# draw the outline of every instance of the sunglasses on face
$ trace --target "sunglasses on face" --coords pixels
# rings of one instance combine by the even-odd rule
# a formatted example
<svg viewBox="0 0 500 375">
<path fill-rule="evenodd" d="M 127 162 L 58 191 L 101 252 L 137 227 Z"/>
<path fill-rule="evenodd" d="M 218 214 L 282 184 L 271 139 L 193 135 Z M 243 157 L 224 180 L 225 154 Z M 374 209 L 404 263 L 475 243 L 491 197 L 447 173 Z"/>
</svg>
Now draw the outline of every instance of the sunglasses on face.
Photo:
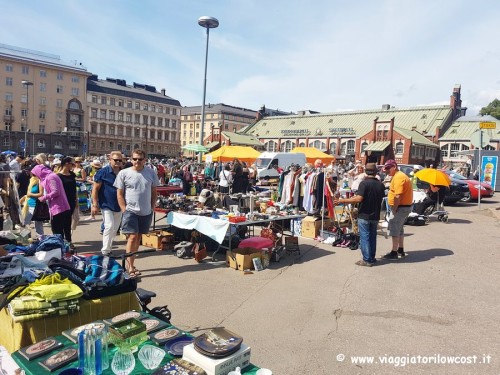
<svg viewBox="0 0 500 375">
<path fill-rule="evenodd" d="M 119 161 L 121 164 L 122 160 L 120 159 L 112 159 L 113 161 L 118 163 Z"/>
<path fill-rule="evenodd" d="M 133 161 L 142 161 L 145 159 L 143 158 L 132 158 Z"/>
</svg>

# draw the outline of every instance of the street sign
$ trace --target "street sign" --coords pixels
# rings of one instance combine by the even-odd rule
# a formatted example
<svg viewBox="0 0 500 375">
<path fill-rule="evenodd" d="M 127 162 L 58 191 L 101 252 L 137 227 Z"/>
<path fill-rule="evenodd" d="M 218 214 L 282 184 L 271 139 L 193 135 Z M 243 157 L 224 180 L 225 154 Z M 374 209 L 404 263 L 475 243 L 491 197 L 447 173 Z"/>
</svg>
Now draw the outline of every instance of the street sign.
<svg viewBox="0 0 500 375">
<path fill-rule="evenodd" d="M 480 122 L 479 127 L 481 129 L 496 129 L 496 122 Z"/>
<path fill-rule="evenodd" d="M 490 140 L 490 137 L 487 132 L 482 130 L 478 130 L 471 135 L 471 142 L 473 146 L 479 149 L 481 149 L 485 147 L 489 144 Z M 482 132 L 482 136 L 481 138 L 481 134 Z"/>
<path fill-rule="evenodd" d="M 24 149 L 25 145 L 25 143 L 24 139 L 20 139 L 19 142 L 20 148 Z"/>
<path fill-rule="evenodd" d="M 83 144 L 83 152 L 85 153 L 87 150 L 87 144 Z"/>
</svg>

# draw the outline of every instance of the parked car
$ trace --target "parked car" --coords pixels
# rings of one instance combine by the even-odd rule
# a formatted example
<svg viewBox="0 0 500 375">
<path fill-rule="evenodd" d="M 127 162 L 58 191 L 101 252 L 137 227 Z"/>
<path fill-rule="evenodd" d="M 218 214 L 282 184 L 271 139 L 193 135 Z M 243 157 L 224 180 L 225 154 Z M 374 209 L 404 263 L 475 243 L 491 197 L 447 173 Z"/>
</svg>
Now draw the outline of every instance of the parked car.
<svg viewBox="0 0 500 375">
<path fill-rule="evenodd" d="M 469 185 L 465 182 L 459 179 L 452 178 L 452 182 L 447 191 L 444 200 L 444 204 L 448 205 L 456 203 L 460 201 L 466 202 L 470 200 L 470 194 Z M 412 173 L 414 169 L 423 169 L 424 167 L 415 165 L 403 164 L 398 164 L 398 168 L 408 176 L 411 178 L 413 177 Z M 429 189 L 429 184 L 418 179 L 417 180 L 417 188 L 422 189 Z"/>
<path fill-rule="evenodd" d="M 464 182 L 468 184 L 470 192 L 470 200 L 477 200 L 479 196 L 479 190 L 482 198 L 488 198 L 494 196 L 494 191 L 489 183 L 481 183 L 476 180 L 469 179 L 448 169 L 445 173 L 446 173 L 454 180 L 459 180 Z"/>
</svg>

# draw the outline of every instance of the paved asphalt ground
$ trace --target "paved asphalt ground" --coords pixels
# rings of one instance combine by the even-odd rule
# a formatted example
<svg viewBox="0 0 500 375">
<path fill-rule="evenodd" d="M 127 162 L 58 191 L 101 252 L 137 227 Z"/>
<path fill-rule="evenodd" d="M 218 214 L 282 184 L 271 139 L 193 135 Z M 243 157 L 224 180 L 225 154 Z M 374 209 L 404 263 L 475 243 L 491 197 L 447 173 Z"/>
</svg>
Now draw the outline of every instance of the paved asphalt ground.
<svg viewBox="0 0 500 375">
<path fill-rule="evenodd" d="M 373 268 L 359 267 L 354 264 L 360 257 L 359 252 L 323 244 L 301 237 L 301 256 L 287 256 L 266 270 L 247 275 L 226 267 L 224 261 L 197 263 L 192 259 L 179 259 L 170 252 L 159 252 L 142 256 L 135 263 L 142 272 L 140 287 L 158 293 L 151 306 L 167 304 L 173 313 L 173 324 L 196 335 L 213 327 L 223 326 L 242 335 L 252 350 L 252 362 L 259 366 L 269 368 L 277 375 L 325 374 L 500 374 L 500 294 L 498 288 L 500 284 L 500 220 L 500 193 L 492 199 L 482 200 L 481 210 L 473 203 L 448 206 L 450 220 L 447 224 L 433 220 L 424 227 L 406 227 L 405 248 L 409 255 L 406 259 L 397 261 L 381 261 Z M 100 251 L 99 216 L 96 221 L 82 221 L 74 237 L 79 252 Z M 377 257 L 390 250 L 390 240 L 379 235 Z M 114 243 L 118 253 L 126 248 L 124 240 L 120 239 Z M 449 359 L 459 363 L 445 364 Z"/>
</svg>

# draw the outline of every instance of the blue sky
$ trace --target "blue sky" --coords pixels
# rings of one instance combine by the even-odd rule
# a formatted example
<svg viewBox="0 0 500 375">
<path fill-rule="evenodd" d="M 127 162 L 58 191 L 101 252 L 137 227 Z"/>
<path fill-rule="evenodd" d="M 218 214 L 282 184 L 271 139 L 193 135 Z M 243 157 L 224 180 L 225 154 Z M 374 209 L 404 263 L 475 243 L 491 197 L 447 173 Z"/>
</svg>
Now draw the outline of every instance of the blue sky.
<svg viewBox="0 0 500 375">
<path fill-rule="evenodd" d="M 202 99 L 206 33 L 197 23 L 199 17 L 205 15 L 217 17 L 220 27 L 210 31 L 206 103 L 223 103 L 257 110 L 263 103 L 269 108 L 291 111 L 309 109 L 325 112 L 380 108 L 382 104 L 404 107 L 424 105 L 447 104 L 455 84 L 461 84 L 463 104 L 469 108 L 467 114 L 474 115 L 495 98 L 500 98 L 500 3 L 496 0 L 387 0 L 313 0 L 121 0 L 26 0 L 22 1 L 0 0 L 1 43 L 60 55 L 64 61 L 77 60 L 101 78 L 112 77 L 156 86 L 157 90 L 165 87 L 167 95 L 179 100 L 183 106 L 201 105 Z"/>
</svg>

